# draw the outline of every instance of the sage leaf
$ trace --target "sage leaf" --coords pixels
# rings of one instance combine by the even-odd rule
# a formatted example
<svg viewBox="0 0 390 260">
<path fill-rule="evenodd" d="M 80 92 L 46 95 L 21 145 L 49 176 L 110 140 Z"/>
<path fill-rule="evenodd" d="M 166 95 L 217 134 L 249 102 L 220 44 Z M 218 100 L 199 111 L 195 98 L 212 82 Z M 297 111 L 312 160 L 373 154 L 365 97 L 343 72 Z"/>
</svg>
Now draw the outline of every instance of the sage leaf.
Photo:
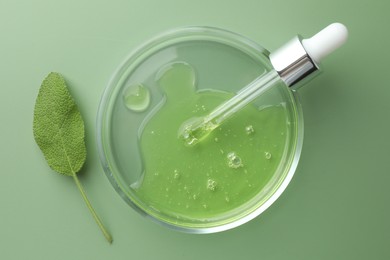
<svg viewBox="0 0 390 260">
<path fill-rule="evenodd" d="M 33 130 L 35 140 L 42 152 L 50 168 L 63 175 L 72 176 L 82 196 L 98 225 L 102 231 L 108 242 L 112 243 L 112 238 L 103 225 L 92 206 L 77 176 L 78 171 L 79 172 L 86 160 L 86 152 L 84 123 L 78 108 L 68 89 L 64 79 L 60 73 L 51 72 L 43 81 L 40 88 L 34 109 Z"/>
<path fill-rule="evenodd" d="M 84 124 L 80 113 L 76 104 L 70 94 L 68 90 L 63 77 L 57 73 L 50 73 L 44 80 L 42 84 L 35 104 L 33 128 L 35 140 L 42 151 L 50 167 L 56 172 L 70 176 L 75 175 L 82 167 L 86 159 L 86 148 L 84 140 Z"/>
</svg>

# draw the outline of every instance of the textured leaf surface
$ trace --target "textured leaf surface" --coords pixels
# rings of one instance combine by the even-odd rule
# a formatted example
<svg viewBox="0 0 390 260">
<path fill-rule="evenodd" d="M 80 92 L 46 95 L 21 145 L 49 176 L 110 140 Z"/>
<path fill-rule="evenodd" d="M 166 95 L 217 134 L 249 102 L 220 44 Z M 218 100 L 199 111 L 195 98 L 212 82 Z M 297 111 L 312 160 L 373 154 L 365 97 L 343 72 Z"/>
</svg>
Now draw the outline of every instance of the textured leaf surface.
<svg viewBox="0 0 390 260">
<path fill-rule="evenodd" d="M 58 73 L 51 73 L 43 80 L 35 105 L 33 127 L 34 137 L 38 145 L 42 151 L 50 167 L 55 171 L 59 173 L 71 176 L 75 175 L 82 167 L 86 159 L 86 150 L 84 138 L 84 123 L 75 101 L 70 94 L 63 77 Z"/>
</svg>

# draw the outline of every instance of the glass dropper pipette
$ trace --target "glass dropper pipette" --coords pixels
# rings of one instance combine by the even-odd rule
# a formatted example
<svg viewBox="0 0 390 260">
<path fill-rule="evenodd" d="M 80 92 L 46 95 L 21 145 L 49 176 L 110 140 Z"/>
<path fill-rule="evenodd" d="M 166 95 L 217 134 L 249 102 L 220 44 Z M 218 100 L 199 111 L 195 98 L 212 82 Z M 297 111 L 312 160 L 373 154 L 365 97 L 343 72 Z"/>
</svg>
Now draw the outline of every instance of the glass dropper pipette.
<svg viewBox="0 0 390 260">
<path fill-rule="evenodd" d="M 179 137 L 184 140 L 185 144 L 189 146 L 195 145 L 203 139 L 212 131 L 224 122 L 228 118 L 247 105 L 262 94 L 277 84 L 281 82 L 292 88 L 296 88 L 303 85 L 307 79 L 312 78 L 319 70 L 318 65 L 323 58 L 345 43 L 348 36 L 347 28 L 343 24 L 337 23 L 333 23 L 325 28 L 309 39 L 303 39 L 299 35 L 294 38 L 278 49 L 270 54 L 269 58 L 274 69 L 265 74 L 257 78 L 242 89 L 233 97 L 220 105 L 207 115 L 203 117 L 192 118 L 184 122 L 179 130 Z"/>
</svg>

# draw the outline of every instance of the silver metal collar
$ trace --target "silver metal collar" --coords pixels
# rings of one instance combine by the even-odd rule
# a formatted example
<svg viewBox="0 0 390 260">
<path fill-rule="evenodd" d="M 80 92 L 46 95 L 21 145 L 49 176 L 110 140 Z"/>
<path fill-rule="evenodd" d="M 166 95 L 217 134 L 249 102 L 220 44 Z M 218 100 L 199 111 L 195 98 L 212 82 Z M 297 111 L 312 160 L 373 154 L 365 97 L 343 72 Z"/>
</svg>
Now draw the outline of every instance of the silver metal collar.
<svg viewBox="0 0 390 260">
<path fill-rule="evenodd" d="M 319 70 L 318 66 L 310 57 L 304 48 L 301 41 L 302 37 L 298 35 L 278 49 L 270 54 L 269 58 L 270 58 L 271 63 L 283 81 L 290 87 L 294 89 L 298 88 L 311 79 L 314 75 L 318 74 Z"/>
</svg>

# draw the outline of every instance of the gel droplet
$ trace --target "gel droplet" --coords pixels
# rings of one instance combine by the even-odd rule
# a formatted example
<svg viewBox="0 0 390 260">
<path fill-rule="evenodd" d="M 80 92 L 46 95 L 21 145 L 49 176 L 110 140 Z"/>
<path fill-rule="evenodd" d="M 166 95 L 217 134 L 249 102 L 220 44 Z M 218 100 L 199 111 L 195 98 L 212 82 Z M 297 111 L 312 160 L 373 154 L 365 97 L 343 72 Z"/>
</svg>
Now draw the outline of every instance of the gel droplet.
<svg viewBox="0 0 390 260">
<path fill-rule="evenodd" d="M 228 166 L 231 168 L 238 169 L 236 168 L 243 167 L 243 164 L 241 158 L 234 152 L 229 152 L 227 155 L 228 162 Z"/>
<path fill-rule="evenodd" d="M 150 103 L 150 92 L 148 88 L 141 84 L 136 84 L 128 87 L 124 93 L 123 97 L 126 107 L 132 111 L 141 112 L 147 109 Z"/>
<path fill-rule="evenodd" d="M 213 191 L 215 191 L 217 187 L 217 182 L 215 180 L 209 179 L 208 178 L 207 185 L 207 189 Z"/>
<path fill-rule="evenodd" d="M 272 156 L 273 155 L 269 152 L 265 152 L 265 158 L 268 160 L 270 160 Z"/>
<path fill-rule="evenodd" d="M 245 127 L 245 131 L 247 135 L 250 135 L 254 133 L 254 129 L 252 125 L 249 125 Z"/>
</svg>

